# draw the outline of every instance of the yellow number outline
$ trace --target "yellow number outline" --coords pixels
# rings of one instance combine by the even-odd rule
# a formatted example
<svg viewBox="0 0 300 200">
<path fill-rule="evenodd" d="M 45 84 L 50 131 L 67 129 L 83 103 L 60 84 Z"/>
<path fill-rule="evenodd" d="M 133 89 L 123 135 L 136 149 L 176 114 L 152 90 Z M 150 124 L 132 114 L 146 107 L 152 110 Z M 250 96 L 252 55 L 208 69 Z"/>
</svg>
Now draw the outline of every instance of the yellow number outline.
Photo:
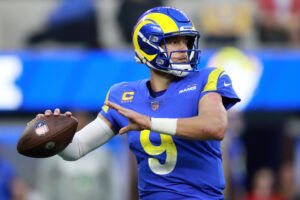
<svg viewBox="0 0 300 200">
<path fill-rule="evenodd" d="M 163 134 L 160 134 L 161 140 L 161 145 L 157 146 L 152 144 L 149 137 L 150 135 L 150 131 L 148 130 L 142 130 L 140 136 L 140 141 L 142 146 L 147 154 L 151 156 L 159 155 L 165 152 L 166 152 L 166 160 L 164 164 L 161 164 L 157 158 L 153 158 L 153 157 L 148 158 L 148 163 L 151 170 L 155 173 L 161 175 L 165 175 L 171 173 L 174 169 L 176 165 L 177 161 L 177 149 L 175 144 L 171 136 Z"/>
</svg>

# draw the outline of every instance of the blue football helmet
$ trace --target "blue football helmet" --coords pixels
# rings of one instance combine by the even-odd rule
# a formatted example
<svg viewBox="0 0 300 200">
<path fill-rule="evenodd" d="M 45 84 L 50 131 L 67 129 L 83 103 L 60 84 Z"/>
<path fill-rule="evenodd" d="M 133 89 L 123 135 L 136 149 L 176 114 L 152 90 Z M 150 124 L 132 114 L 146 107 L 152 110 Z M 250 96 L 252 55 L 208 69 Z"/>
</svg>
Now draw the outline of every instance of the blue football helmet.
<svg viewBox="0 0 300 200">
<path fill-rule="evenodd" d="M 189 18 L 181 11 L 175 8 L 169 7 L 158 7 L 146 11 L 139 19 L 133 30 L 133 43 L 135 50 L 135 58 L 138 63 L 146 64 L 150 68 L 167 73 L 180 77 L 183 77 L 192 72 L 198 71 L 197 65 L 200 63 L 200 51 L 198 48 L 198 44 L 200 35 Z M 169 56 L 167 50 L 166 39 L 173 36 L 186 36 L 187 40 L 187 50 L 172 51 Z M 179 63 L 172 62 L 171 55 L 175 52 L 185 52 L 189 62 Z M 160 46 L 164 45 L 165 50 Z"/>
</svg>

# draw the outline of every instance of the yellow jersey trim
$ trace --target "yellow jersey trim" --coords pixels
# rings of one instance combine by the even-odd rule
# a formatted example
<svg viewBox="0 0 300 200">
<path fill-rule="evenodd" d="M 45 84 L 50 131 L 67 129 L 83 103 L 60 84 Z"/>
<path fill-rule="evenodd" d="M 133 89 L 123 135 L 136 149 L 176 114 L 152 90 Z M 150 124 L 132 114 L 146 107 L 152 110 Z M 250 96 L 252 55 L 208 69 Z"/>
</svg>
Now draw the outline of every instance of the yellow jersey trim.
<svg viewBox="0 0 300 200">
<path fill-rule="evenodd" d="M 108 106 L 104 105 L 103 104 L 102 109 L 106 114 L 109 108 Z M 110 88 L 108 92 L 107 91 L 105 102 L 108 101 L 109 96 L 110 92 Z"/>
<path fill-rule="evenodd" d="M 211 72 L 210 73 L 208 77 L 208 80 L 205 86 L 203 91 L 202 92 L 202 93 L 208 91 L 213 91 L 217 90 L 217 87 L 218 79 L 221 73 L 225 71 L 224 70 L 219 68 L 216 69 Z M 226 74 L 226 72 L 221 75 L 222 76 Z"/>
</svg>

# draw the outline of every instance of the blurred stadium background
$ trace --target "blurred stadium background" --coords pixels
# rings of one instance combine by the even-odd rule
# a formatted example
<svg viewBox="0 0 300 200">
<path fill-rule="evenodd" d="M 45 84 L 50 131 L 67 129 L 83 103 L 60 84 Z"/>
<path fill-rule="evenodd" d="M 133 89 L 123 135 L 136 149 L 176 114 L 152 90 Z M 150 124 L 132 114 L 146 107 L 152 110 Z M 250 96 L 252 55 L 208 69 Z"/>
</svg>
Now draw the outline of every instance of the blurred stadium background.
<svg viewBox="0 0 300 200">
<path fill-rule="evenodd" d="M 202 36 L 200 42 L 202 53 L 200 68 L 212 66 L 223 67 L 230 74 L 235 88 L 242 101 L 236 108 L 229 112 L 229 126 L 227 135 L 222 144 L 227 185 L 225 195 L 227 200 L 258 199 L 256 195 L 266 197 L 261 199 L 282 199 L 291 200 L 300 199 L 300 80 L 300 0 L 295 0 L 154 0 L 0 0 L 0 199 L 57 200 L 66 199 L 137 200 L 135 161 L 128 149 L 125 136 L 118 136 L 110 142 L 79 161 L 68 163 L 56 156 L 48 159 L 32 159 L 21 156 L 16 151 L 16 143 L 27 122 L 46 109 L 59 107 L 62 111 L 71 110 L 80 121 L 80 128 L 95 117 L 101 108 L 107 91 L 112 84 L 123 81 L 131 81 L 147 78 L 150 74 L 146 67 L 135 63 L 133 49 L 130 42 L 132 28 L 140 14 L 152 7 L 161 5 L 174 6 L 184 11 L 191 17 Z"/>
</svg>

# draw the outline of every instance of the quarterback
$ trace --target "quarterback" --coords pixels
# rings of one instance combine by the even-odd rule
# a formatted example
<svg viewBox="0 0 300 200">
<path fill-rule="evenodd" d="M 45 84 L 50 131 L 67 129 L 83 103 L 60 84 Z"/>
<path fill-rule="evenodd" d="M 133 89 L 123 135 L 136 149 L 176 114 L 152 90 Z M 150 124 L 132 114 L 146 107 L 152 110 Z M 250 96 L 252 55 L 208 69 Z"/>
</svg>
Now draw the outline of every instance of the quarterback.
<svg viewBox="0 0 300 200">
<path fill-rule="evenodd" d="M 225 184 L 222 166 L 222 156 L 220 148 L 220 143 L 224 137 L 227 127 L 227 110 L 240 100 L 233 89 L 231 80 L 226 72 L 219 68 L 206 68 L 198 70 L 197 66 L 200 59 L 200 51 L 198 47 L 199 34 L 191 21 L 184 13 L 177 9 L 169 7 L 158 7 L 145 12 L 138 20 L 133 31 L 133 41 L 136 61 L 145 65 L 150 68 L 150 79 L 133 82 L 123 82 L 112 86 L 108 92 L 105 103 L 95 120 L 90 123 L 75 135 L 72 142 L 58 155 L 67 160 L 76 160 L 107 142 L 116 134 L 127 134 L 130 148 L 135 155 L 138 165 L 138 179 L 139 199 L 144 200 L 153 200 L 157 199 L 172 200 L 190 200 L 198 199 L 205 200 L 224 199 L 223 192 Z M 48 116 L 52 115 L 52 110 L 46 110 L 44 115 Z M 58 115 L 61 111 L 55 108 L 54 115 Z M 65 114 L 71 116 L 70 111 Z"/>
</svg>

